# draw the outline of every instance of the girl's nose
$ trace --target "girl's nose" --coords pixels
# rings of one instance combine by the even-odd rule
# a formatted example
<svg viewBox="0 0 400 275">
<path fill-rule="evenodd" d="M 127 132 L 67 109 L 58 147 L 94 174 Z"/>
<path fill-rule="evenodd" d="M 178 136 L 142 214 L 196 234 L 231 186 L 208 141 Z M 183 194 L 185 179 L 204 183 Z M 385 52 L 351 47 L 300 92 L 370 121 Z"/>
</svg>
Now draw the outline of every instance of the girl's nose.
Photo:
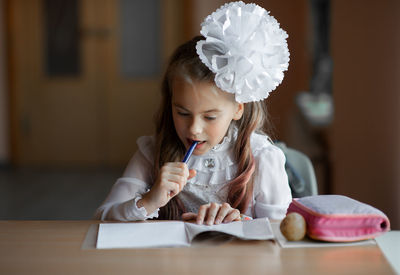
<svg viewBox="0 0 400 275">
<path fill-rule="evenodd" d="M 196 136 L 200 134 L 201 134 L 202 130 L 202 124 L 200 120 L 201 119 L 193 118 L 190 125 L 189 130 L 191 134 L 191 135 Z"/>
</svg>

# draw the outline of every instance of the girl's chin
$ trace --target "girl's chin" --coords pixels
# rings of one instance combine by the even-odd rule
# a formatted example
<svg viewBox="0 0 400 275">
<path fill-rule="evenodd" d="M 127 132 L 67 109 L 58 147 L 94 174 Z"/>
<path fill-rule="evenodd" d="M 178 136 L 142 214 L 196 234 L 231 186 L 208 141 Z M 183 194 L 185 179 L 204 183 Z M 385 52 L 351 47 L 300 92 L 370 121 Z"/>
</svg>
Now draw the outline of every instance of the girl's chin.
<svg viewBox="0 0 400 275">
<path fill-rule="evenodd" d="M 207 153 L 208 151 L 209 150 L 205 151 L 196 151 L 196 149 L 193 153 L 193 155 L 197 156 L 201 156 Z"/>
</svg>

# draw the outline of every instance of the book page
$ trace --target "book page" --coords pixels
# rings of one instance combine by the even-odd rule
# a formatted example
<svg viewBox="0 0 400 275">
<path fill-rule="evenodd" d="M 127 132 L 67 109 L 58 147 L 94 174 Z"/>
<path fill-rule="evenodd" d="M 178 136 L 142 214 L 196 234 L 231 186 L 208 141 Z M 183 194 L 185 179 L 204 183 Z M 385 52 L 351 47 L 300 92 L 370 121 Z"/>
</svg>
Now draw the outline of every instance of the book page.
<svg viewBox="0 0 400 275">
<path fill-rule="evenodd" d="M 186 235 L 184 222 L 176 221 L 168 221 L 164 222 L 155 222 L 133 223 L 108 223 L 100 224 L 99 228 L 96 248 L 100 249 L 121 248 L 138 248 L 165 247 L 188 246 L 190 245 Z"/>
<path fill-rule="evenodd" d="M 261 218 L 248 221 L 239 221 L 225 224 L 213 225 L 199 225 L 192 223 L 185 223 L 187 237 L 190 243 L 198 234 L 203 232 L 214 231 L 232 235 L 241 239 L 248 240 L 262 240 L 273 239 L 274 237 L 268 218 Z"/>
<path fill-rule="evenodd" d="M 195 236 L 201 233 L 210 231 L 226 233 L 245 240 L 265 240 L 274 238 L 268 218 L 263 218 L 247 221 L 241 221 L 217 225 L 199 225 L 186 222 L 178 221 L 148 222 L 118 223 L 104 223 L 99 225 L 96 248 L 99 249 L 125 248 L 140 248 L 163 247 L 176 247 L 189 246 Z"/>
</svg>

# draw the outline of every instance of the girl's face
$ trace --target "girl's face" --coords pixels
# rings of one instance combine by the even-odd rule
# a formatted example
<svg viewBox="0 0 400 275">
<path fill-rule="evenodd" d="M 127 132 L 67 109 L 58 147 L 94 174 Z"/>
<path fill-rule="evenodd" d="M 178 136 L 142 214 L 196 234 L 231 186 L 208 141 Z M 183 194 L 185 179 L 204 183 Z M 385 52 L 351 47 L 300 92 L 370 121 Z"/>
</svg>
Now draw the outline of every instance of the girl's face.
<svg viewBox="0 0 400 275">
<path fill-rule="evenodd" d="M 193 141 L 199 141 L 193 154 L 198 155 L 202 155 L 221 142 L 227 131 L 232 120 L 236 120 L 240 119 L 243 113 L 243 104 L 237 103 L 234 99 L 234 95 L 223 91 L 216 87 L 214 83 L 196 81 L 186 77 L 175 77 L 172 82 L 172 109 L 173 119 L 176 131 L 180 139 L 188 150 Z"/>
</svg>

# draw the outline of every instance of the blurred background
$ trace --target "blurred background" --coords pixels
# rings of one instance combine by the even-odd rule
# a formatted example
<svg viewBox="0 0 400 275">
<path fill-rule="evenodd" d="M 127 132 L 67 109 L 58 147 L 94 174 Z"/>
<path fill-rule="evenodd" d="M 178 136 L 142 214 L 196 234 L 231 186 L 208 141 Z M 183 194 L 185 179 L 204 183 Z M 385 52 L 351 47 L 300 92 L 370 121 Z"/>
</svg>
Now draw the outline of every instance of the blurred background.
<svg viewBox="0 0 400 275">
<path fill-rule="evenodd" d="M 0 219 L 90 219 L 137 148 L 135 142 L 138 136 L 153 134 L 153 114 L 158 107 L 160 82 L 168 57 L 177 46 L 200 32 L 200 24 L 207 15 L 222 5 L 224 1 L 208 0 L 0 0 Z M 291 61 L 283 82 L 268 98 L 267 103 L 275 129 L 273 137 L 308 155 L 315 166 L 319 194 L 342 194 L 372 205 L 388 214 L 393 229 L 400 229 L 400 19 L 400 0 L 349 0 L 267 0 L 253 2 L 270 11 L 289 35 L 288 41 Z"/>
</svg>

